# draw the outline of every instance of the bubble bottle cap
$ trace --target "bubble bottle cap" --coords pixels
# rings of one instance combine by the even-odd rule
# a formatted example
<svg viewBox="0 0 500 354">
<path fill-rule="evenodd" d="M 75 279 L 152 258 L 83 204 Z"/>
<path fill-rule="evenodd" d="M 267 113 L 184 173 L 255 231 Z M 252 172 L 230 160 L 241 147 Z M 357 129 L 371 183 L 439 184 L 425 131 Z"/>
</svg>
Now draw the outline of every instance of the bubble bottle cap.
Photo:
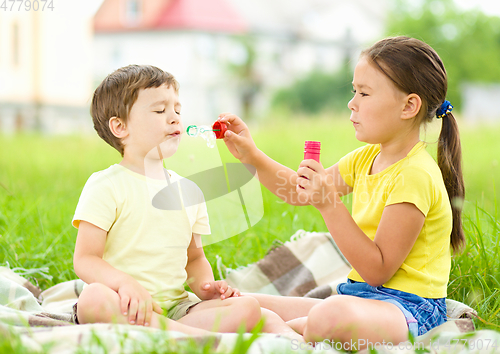
<svg viewBox="0 0 500 354">
<path fill-rule="evenodd" d="M 320 153 L 321 147 L 321 142 L 315 141 L 305 141 L 304 154 L 304 160 L 308 159 L 312 159 L 318 162 L 319 162 Z"/>
<path fill-rule="evenodd" d="M 226 131 L 227 131 L 227 127 L 226 123 L 218 121 L 216 121 L 212 126 L 213 132 L 215 133 L 216 139 L 223 139 Z"/>
</svg>

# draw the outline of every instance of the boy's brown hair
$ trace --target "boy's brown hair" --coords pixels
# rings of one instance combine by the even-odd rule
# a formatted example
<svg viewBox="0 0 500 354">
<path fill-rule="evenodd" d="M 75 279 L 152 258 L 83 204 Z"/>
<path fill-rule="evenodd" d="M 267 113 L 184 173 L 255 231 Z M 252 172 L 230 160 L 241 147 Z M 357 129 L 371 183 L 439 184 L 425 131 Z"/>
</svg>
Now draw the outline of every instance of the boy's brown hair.
<svg viewBox="0 0 500 354">
<path fill-rule="evenodd" d="M 119 138 L 112 134 L 109 125 L 109 120 L 113 117 L 118 117 L 126 124 L 131 109 L 136 100 L 141 89 L 156 88 L 164 84 L 171 86 L 178 92 L 180 86 L 173 75 L 154 66 L 146 65 L 130 65 L 121 68 L 112 73 L 105 78 L 97 88 L 94 93 L 91 105 L 91 115 L 93 119 L 94 127 L 100 137 L 110 145 L 120 152 L 123 157 L 124 153 L 124 146 Z"/>
</svg>

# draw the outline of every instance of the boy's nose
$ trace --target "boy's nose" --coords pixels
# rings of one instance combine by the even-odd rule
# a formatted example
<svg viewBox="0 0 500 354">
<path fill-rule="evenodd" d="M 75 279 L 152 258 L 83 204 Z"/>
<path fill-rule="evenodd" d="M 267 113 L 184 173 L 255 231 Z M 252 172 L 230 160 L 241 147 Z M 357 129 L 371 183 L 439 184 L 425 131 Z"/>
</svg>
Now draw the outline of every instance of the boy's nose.
<svg viewBox="0 0 500 354">
<path fill-rule="evenodd" d="M 171 115 L 168 120 L 168 123 L 171 124 L 178 124 L 180 121 L 180 117 L 179 115 L 175 113 L 176 114 Z"/>
</svg>

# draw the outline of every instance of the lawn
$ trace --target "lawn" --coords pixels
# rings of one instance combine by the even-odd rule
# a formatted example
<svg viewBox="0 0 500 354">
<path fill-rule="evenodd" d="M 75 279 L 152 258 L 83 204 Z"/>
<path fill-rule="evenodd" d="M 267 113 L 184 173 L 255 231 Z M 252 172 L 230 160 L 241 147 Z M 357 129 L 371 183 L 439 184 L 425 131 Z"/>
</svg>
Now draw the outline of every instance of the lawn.
<svg viewBox="0 0 500 354">
<path fill-rule="evenodd" d="M 0 230 L 1 264 L 25 269 L 46 268 L 32 274 L 32 279 L 44 288 L 76 277 L 72 265 L 72 254 L 77 231 L 70 224 L 82 188 L 90 174 L 120 161 L 120 155 L 96 136 L 52 136 L 26 135 L 0 136 Z M 448 296 L 476 307 L 482 320 L 477 322 L 478 327 L 498 329 L 500 306 L 500 259 L 500 227 L 498 222 L 497 203 L 500 192 L 495 186 L 500 186 L 499 160 L 500 152 L 500 125 L 476 126 L 461 124 L 466 196 L 464 223 L 468 243 L 465 251 L 454 258 Z M 356 140 L 348 118 L 317 117 L 313 118 L 299 117 L 289 120 L 269 116 L 266 120 L 251 123 L 252 133 L 259 148 L 277 160 L 294 169 L 298 166 L 302 158 L 304 140 L 318 140 L 322 142 L 321 161 L 325 167 L 334 164 L 341 157 L 362 144 Z M 313 231 L 327 231 L 318 211 L 311 207 L 295 207 L 281 203 L 278 198 L 263 189 L 264 218 L 252 228 L 227 240 L 207 246 L 205 252 L 216 272 L 216 256 L 220 257 L 225 265 L 232 268 L 254 262 L 263 257 L 275 239 L 286 240 L 298 229 Z M 434 124 L 428 127 L 424 139 L 429 142 L 428 150 L 435 154 L 438 126 Z M 224 161 L 228 157 L 222 145 L 217 145 Z"/>
</svg>

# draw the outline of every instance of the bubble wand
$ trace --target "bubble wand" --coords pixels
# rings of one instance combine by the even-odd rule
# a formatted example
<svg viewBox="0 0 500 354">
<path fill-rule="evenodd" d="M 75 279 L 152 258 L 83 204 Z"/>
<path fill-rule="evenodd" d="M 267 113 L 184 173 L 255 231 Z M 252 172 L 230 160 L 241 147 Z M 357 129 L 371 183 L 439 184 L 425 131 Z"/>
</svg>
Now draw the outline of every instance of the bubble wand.
<svg viewBox="0 0 500 354">
<path fill-rule="evenodd" d="M 216 121 L 211 127 L 202 125 L 203 126 L 192 125 L 188 126 L 186 132 L 188 136 L 195 137 L 201 136 L 203 138 L 207 141 L 207 145 L 211 148 L 215 146 L 215 139 L 220 139 L 224 138 L 224 135 L 227 130 L 227 126 L 225 122 Z"/>
</svg>

